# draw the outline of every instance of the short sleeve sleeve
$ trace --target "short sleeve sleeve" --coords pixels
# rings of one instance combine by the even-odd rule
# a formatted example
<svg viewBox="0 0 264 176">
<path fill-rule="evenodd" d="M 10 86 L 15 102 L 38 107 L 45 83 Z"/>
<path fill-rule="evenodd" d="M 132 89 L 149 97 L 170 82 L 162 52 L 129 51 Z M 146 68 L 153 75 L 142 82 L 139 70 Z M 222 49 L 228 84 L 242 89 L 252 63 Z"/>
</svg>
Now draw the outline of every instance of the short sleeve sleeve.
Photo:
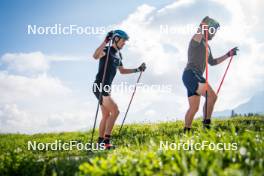
<svg viewBox="0 0 264 176">
<path fill-rule="evenodd" d="M 201 42 L 200 44 L 199 42 L 194 40 L 195 39 L 192 39 L 190 44 L 192 48 L 193 47 L 194 48 L 200 46 Z"/>
</svg>

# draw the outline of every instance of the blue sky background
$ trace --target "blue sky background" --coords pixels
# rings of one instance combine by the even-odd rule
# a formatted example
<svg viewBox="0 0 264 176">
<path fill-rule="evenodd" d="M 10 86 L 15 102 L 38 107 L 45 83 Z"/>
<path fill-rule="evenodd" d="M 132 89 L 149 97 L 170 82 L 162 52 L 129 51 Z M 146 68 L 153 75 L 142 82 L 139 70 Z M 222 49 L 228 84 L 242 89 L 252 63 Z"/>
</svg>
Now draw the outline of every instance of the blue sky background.
<svg viewBox="0 0 264 176">
<path fill-rule="evenodd" d="M 220 21 L 221 27 L 214 40 L 210 43 L 214 57 L 223 55 L 232 47 L 239 46 L 240 50 L 239 55 L 235 58 L 224 84 L 216 106 L 216 111 L 221 111 L 235 107 L 248 101 L 251 97 L 264 90 L 262 86 L 264 82 L 264 58 L 263 53 L 264 45 L 262 33 L 264 29 L 262 21 L 264 3 L 260 1 L 249 2 L 245 0 L 238 1 L 234 0 L 164 0 L 160 1 L 142 0 L 129 1 L 113 0 L 109 1 L 95 0 L 86 1 L 82 0 L 75 1 L 71 0 L 49 0 L 45 1 L 21 0 L 16 1 L 1 0 L 0 6 L 0 132 L 12 132 L 31 133 L 57 131 L 71 131 L 88 128 L 92 126 L 96 105 L 96 100 L 91 91 L 91 85 L 96 75 L 98 62 L 92 59 L 92 53 L 103 40 L 104 35 L 27 35 L 27 25 L 51 26 L 55 24 L 99 27 L 113 25 L 117 28 L 125 29 L 130 35 L 130 40 L 123 50 L 124 61 L 125 67 L 134 68 L 143 62 L 147 63 L 148 68 L 141 81 L 146 85 L 163 84 L 172 86 L 172 91 L 168 93 L 155 91 L 151 92 L 138 91 L 130 111 L 127 123 L 153 122 L 182 119 L 188 107 L 185 89 L 181 80 L 182 72 L 186 64 L 188 43 L 193 34 L 192 32 L 164 34 L 160 32 L 160 25 L 168 25 L 175 28 L 190 26 L 197 27 L 203 17 L 207 15 Z M 117 123 L 121 122 L 130 97 L 132 92 L 126 93 L 113 92 L 113 96 L 119 106 L 121 113 Z M 226 62 L 218 66 L 210 68 L 210 82 L 215 90 L 227 64 Z M 127 82 L 133 85 L 137 77 L 136 74 L 125 76 L 118 74 L 114 83 Z M 197 116 L 201 115 L 201 110 Z"/>
<path fill-rule="evenodd" d="M 101 0 L 97 1 L 91 1 L 79 0 L 75 2 L 71 0 L 59 1 L 33 1 L 28 0 L 24 1 L 13 1 L 3 0 L 1 3 L 0 21 L 1 19 L 1 39 L 4 44 L 0 50 L 0 54 L 3 54 L 8 51 L 11 52 L 30 52 L 33 50 L 41 50 L 46 53 L 57 53 L 59 52 L 73 54 L 81 54 L 85 55 L 87 52 L 91 52 L 94 47 L 93 41 L 95 43 L 98 39 L 92 36 L 31 36 L 27 35 L 27 24 L 45 25 L 60 24 L 64 25 L 71 24 L 76 24 L 82 26 L 106 26 L 117 23 L 128 16 L 128 14 L 132 13 L 138 6 L 142 4 L 142 1 L 130 1 L 128 6 L 128 2 L 119 0 L 111 1 L 105 1 Z M 158 7 L 173 1 L 167 0 L 160 2 L 154 2 L 149 0 L 143 2 Z"/>
<path fill-rule="evenodd" d="M 65 26 L 72 24 L 75 24 L 81 26 L 106 26 L 118 23 L 124 19 L 140 5 L 143 3 L 139 0 L 128 2 L 119 0 L 111 1 L 106 1 L 102 0 L 96 1 L 90 1 L 80 0 L 76 1 L 68 0 L 62 1 L 58 0 L 38 1 L 29 0 L 23 1 L 12 1 L 4 0 L 1 1 L 0 22 L 1 20 L 0 36 L 1 40 L 0 55 L 7 53 L 25 53 L 35 51 L 41 51 L 46 54 L 66 55 L 75 56 L 85 59 L 81 62 L 67 63 L 69 62 L 52 63 L 49 74 L 54 75 L 66 81 L 70 81 L 72 86 L 80 88 L 86 88 L 88 80 L 92 79 L 97 68 L 90 66 L 87 60 L 91 58 L 91 54 L 97 46 L 100 41 L 99 39 L 100 35 L 71 35 L 67 36 L 63 35 L 27 35 L 27 25 L 51 26 L 55 24 L 61 24 Z M 171 0 L 166 0 L 161 2 L 148 0 L 143 2 L 157 7 L 165 5 L 173 1 Z"/>
</svg>

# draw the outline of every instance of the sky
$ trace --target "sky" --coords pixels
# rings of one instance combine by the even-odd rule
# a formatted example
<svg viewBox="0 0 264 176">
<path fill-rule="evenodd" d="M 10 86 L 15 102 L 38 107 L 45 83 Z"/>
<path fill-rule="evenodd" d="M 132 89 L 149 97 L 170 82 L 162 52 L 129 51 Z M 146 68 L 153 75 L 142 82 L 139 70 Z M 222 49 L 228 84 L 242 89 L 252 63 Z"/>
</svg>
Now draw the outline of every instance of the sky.
<svg viewBox="0 0 264 176">
<path fill-rule="evenodd" d="M 258 92 L 263 91 L 264 75 L 264 37 L 262 33 L 264 27 L 262 18 L 264 2 L 260 1 L 232 0 L 195 0 L 127 1 L 115 0 L 109 1 L 95 0 L 87 1 L 81 0 L 75 1 L 71 0 L 39 1 L 27 0 L 23 1 L 1 0 L 0 6 L 0 133 L 33 133 L 82 130 L 90 128 L 93 124 L 97 101 L 92 92 L 92 86 L 98 67 L 98 61 L 92 58 L 93 51 L 101 44 L 107 30 L 98 32 L 98 29 L 123 29 L 129 34 L 130 39 L 122 50 L 124 67 L 135 68 L 145 61 L 148 69 L 142 75 L 141 84 L 147 86 L 160 85 L 170 87 L 170 91 L 152 90 L 144 90 L 141 86 L 137 91 L 129 112 L 126 123 L 141 123 L 179 120 L 183 119 L 188 106 L 186 91 L 182 81 L 182 73 L 187 61 L 187 51 L 189 42 L 200 22 L 205 16 L 209 16 L 219 21 L 221 27 L 210 44 L 214 58 L 221 56 L 237 45 L 241 51 L 235 56 L 218 98 L 215 109 L 217 111 L 233 108 L 247 101 Z M 87 26 L 95 32 L 79 35 L 75 33 L 70 35 L 56 34 L 28 34 L 28 25 L 50 27 L 56 24 L 63 26 L 75 25 L 80 26 Z M 113 91 L 112 96 L 117 103 L 121 113 L 116 123 L 120 124 L 126 110 L 132 91 L 121 92 Z M 228 62 L 209 68 L 209 82 L 216 91 Z M 139 74 L 123 75 L 117 74 L 113 84 L 119 85 L 125 82 L 133 87 Z M 201 115 L 201 108 L 196 117 Z M 169 31 L 165 31 L 166 26 Z M 99 112 L 99 121 L 101 117 Z"/>
</svg>

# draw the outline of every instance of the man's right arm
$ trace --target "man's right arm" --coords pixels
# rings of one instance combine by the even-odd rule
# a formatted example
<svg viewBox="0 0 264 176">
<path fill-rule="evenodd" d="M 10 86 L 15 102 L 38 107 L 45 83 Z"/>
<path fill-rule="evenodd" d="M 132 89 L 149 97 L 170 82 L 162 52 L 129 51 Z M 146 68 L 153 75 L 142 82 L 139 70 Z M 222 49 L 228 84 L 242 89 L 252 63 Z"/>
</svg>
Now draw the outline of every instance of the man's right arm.
<svg viewBox="0 0 264 176">
<path fill-rule="evenodd" d="M 103 57 L 105 54 L 104 49 L 107 43 L 109 43 L 111 41 L 114 34 L 114 31 L 109 31 L 111 32 L 108 32 L 103 42 L 96 50 L 93 56 L 95 58 L 93 59 L 98 59 Z"/>
<path fill-rule="evenodd" d="M 104 41 L 95 51 L 93 55 L 93 58 L 96 59 L 102 58 L 105 54 L 104 49 L 107 43 Z"/>
</svg>

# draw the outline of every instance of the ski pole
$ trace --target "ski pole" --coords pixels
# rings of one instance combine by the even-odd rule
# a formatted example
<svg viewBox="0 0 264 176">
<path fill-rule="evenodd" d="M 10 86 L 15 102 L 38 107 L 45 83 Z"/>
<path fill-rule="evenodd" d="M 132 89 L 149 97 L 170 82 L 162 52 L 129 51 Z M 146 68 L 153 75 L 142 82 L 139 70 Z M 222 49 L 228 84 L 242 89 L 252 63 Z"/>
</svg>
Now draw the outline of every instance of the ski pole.
<svg viewBox="0 0 264 176">
<path fill-rule="evenodd" d="M 141 76 L 143 72 L 141 71 L 138 78 L 135 86 L 134 89 L 133 93 L 128 105 L 126 112 L 124 117 L 120 128 L 118 133 L 118 137 L 121 133 L 121 131 L 127 116 L 128 112 L 130 108 L 130 106 L 134 97 L 137 87 L 138 82 L 139 83 Z"/>
<path fill-rule="evenodd" d="M 205 51 L 206 49 L 205 55 L 206 59 L 205 57 L 206 61 L 206 79 L 205 90 L 206 88 L 205 97 L 205 114 L 204 112 L 205 116 L 204 119 L 208 118 L 207 117 L 207 112 L 208 104 L 207 106 L 208 102 L 208 81 L 209 77 L 208 72 L 208 27 L 205 34 L 206 43 L 205 41 Z"/>
<path fill-rule="evenodd" d="M 219 86 L 217 90 L 217 96 L 218 94 L 219 93 L 225 78 L 228 70 L 233 58 L 233 55 L 231 54 L 232 55 L 230 60 L 229 61 L 229 62 L 226 69 L 221 81 Z M 231 52 L 232 52 L 232 51 L 231 50 Z"/>
</svg>

